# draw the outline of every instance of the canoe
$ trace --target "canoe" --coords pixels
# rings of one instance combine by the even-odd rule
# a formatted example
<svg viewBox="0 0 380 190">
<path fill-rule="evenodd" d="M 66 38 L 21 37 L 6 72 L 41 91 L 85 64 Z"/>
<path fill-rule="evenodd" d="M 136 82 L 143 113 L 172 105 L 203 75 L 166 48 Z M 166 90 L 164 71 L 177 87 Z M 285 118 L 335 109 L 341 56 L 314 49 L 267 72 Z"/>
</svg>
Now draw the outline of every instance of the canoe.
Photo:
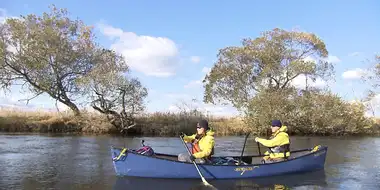
<svg viewBox="0 0 380 190">
<path fill-rule="evenodd" d="M 259 155 L 243 156 L 242 161 L 247 164 L 233 165 L 203 164 L 198 164 L 198 167 L 205 179 L 229 179 L 252 178 L 281 175 L 286 174 L 319 170 L 324 168 L 327 152 L 327 146 L 316 146 L 315 148 L 291 151 L 291 157 L 284 161 L 273 163 L 258 163 L 252 164 L 252 159 L 256 157 L 263 157 Z M 177 161 L 177 155 L 157 153 L 153 156 L 148 156 L 137 153 L 126 148 L 121 148 L 111 147 L 112 160 L 115 172 L 117 176 L 128 176 L 152 178 L 199 178 L 199 175 L 193 163 L 189 163 Z M 240 156 L 229 156 L 239 160 Z"/>
</svg>

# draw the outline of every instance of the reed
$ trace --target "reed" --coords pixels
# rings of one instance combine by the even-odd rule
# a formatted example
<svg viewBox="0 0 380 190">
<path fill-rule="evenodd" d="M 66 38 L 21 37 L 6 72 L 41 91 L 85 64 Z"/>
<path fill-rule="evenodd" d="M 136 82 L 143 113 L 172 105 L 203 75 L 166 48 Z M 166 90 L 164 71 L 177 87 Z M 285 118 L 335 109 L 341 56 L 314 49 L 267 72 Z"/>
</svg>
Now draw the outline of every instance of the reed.
<svg viewBox="0 0 380 190">
<path fill-rule="evenodd" d="M 22 110 L 18 109 L 2 108 L 0 111 L 0 131 L 7 132 L 39 132 L 43 133 L 47 132 L 60 133 L 99 133 L 97 134 L 107 133 L 111 132 L 113 127 L 108 122 L 104 116 L 99 114 L 95 114 L 87 112 L 83 112 L 82 117 L 76 117 L 70 112 L 52 112 L 43 110 L 29 111 Z"/>
<path fill-rule="evenodd" d="M 67 133 L 90 134 L 108 134 L 119 133 L 108 121 L 105 116 L 97 113 L 83 111 L 81 117 L 76 117 L 70 112 L 53 112 L 41 110 L 32 111 L 4 108 L 0 110 L 0 131 L 5 132 L 25 132 L 48 133 Z M 202 117 L 209 121 L 209 125 L 215 130 L 217 136 L 239 135 L 243 135 L 249 132 L 258 133 L 257 127 L 247 123 L 243 117 L 224 117 L 206 116 L 196 111 L 190 112 L 182 112 L 178 113 L 166 112 L 147 113 L 137 116 L 136 121 L 137 125 L 129 131 L 129 135 L 158 136 L 177 136 L 181 132 L 188 134 L 194 133 L 196 124 Z M 373 124 L 369 126 L 366 126 L 365 135 L 380 135 L 380 118 L 372 118 Z M 289 127 L 291 135 L 297 135 L 293 128 Z M 355 135 L 355 132 L 346 131 L 345 135 Z M 326 129 L 320 129 L 315 131 L 315 135 L 317 133 Z"/>
</svg>

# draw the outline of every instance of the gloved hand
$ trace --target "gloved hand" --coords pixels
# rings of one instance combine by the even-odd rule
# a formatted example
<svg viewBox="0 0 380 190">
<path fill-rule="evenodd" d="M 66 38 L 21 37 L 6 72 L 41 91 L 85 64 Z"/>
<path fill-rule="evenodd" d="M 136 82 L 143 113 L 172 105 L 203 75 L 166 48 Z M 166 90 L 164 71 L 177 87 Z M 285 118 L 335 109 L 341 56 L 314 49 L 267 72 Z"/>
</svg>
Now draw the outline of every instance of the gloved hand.
<svg viewBox="0 0 380 190">
<path fill-rule="evenodd" d="M 192 160 L 193 162 L 196 158 L 192 155 L 190 157 L 191 162 Z"/>
<path fill-rule="evenodd" d="M 255 137 L 254 141 L 255 139 L 255 142 L 258 142 L 259 137 Z"/>
</svg>

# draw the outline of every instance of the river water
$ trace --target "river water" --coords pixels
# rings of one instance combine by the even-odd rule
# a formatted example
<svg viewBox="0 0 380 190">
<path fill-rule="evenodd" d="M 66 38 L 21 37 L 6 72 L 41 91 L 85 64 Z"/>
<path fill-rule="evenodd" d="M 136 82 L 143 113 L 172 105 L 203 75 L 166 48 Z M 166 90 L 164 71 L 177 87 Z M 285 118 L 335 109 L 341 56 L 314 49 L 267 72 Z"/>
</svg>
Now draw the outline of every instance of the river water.
<svg viewBox="0 0 380 190">
<path fill-rule="evenodd" d="M 1 133 L 0 138 L 0 189 L 62 189 L 66 190 L 73 189 L 83 190 L 88 189 L 94 190 L 113 189 L 140 189 L 145 190 L 152 189 L 156 190 L 161 189 L 167 190 L 174 189 L 208 189 L 201 185 L 201 179 L 189 180 L 180 180 L 148 179 L 124 177 L 116 177 L 110 155 L 110 146 L 126 146 L 134 148 L 139 147 L 142 139 L 157 152 L 176 154 L 186 152 L 179 138 L 150 137 L 128 138 L 105 136 L 83 136 L 12 134 Z M 380 138 L 368 137 L 292 137 L 292 150 L 313 147 L 320 144 L 329 146 L 327 158 L 324 170 L 315 172 L 284 176 L 244 180 L 214 180 L 208 181 L 218 189 L 347 189 L 363 189 L 367 190 L 374 189 L 380 189 Z M 216 155 L 240 155 L 245 137 L 216 137 L 216 145 L 215 149 Z M 259 151 L 252 136 L 247 142 L 245 154 L 255 154 Z M 261 147 L 261 151 L 266 150 Z"/>
</svg>

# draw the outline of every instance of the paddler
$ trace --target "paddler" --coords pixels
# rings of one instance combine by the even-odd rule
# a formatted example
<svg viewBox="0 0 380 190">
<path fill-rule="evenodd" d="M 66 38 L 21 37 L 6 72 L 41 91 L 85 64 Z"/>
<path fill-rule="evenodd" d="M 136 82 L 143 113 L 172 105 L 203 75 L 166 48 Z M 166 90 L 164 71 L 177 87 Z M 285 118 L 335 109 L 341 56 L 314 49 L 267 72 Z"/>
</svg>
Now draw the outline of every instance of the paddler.
<svg viewBox="0 0 380 190">
<path fill-rule="evenodd" d="M 289 135 L 285 132 L 287 132 L 287 127 L 283 125 L 282 124 L 280 120 L 273 120 L 271 124 L 271 128 L 272 134 L 269 140 L 257 137 L 256 136 L 255 141 L 269 148 L 270 152 L 266 151 L 264 154 L 267 156 L 264 156 L 262 162 L 265 163 L 270 163 L 282 161 L 286 159 L 290 156 L 290 140 Z"/>
<path fill-rule="evenodd" d="M 196 134 L 189 136 L 181 132 L 181 136 L 186 143 L 191 143 L 192 146 L 191 151 L 191 156 L 187 153 L 183 153 L 179 154 L 178 159 L 179 161 L 186 162 L 190 162 L 194 161 L 197 163 L 203 163 L 210 162 L 211 157 L 214 153 L 214 132 L 208 125 L 208 121 L 203 119 L 197 123 L 197 130 Z"/>
</svg>

